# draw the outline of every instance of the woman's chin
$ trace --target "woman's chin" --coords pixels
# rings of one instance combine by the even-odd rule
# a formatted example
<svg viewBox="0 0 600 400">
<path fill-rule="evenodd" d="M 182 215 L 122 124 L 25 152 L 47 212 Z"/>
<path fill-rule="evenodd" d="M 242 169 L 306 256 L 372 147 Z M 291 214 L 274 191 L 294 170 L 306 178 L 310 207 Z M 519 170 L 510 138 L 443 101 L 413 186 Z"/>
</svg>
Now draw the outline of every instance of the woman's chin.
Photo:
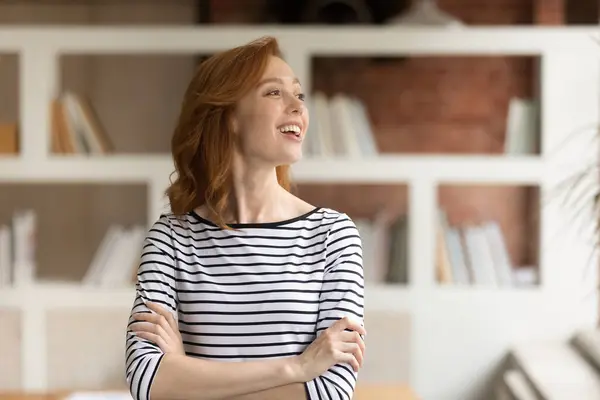
<svg viewBox="0 0 600 400">
<path fill-rule="evenodd" d="M 301 150 L 302 149 L 295 149 L 293 150 L 289 149 L 286 151 L 281 153 L 280 156 L 277 161 L 277 165 L 289 165 L 294 164 L 298 162 L 303 158 L 303 154 Z"/>
<path fill-rule="evenodd" d="M 302 160 L 303 158 L 303 153 L 300 151 L 295 154 L 290 154 L 285 163 L 285 164 L 289 165 L 294 164 Z"/>
</svg>

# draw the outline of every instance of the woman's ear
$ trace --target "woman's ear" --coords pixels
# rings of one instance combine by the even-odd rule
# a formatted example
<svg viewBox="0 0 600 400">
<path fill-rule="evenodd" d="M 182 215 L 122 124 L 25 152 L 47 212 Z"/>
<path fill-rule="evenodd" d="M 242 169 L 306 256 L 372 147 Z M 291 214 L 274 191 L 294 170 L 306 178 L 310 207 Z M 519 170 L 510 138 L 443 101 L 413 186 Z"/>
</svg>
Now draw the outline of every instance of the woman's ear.
<svg viewBox="0 0 600 400">
<path fill-rule="evenodd" d="M 232 134 L 237 135 L 239 131 L 239 123 L 237 118 L 233 116 L 231 119 L 231 123 L 230 124 L 232 130 Z"/>
<path fill-rule="evenodd" d="M 239 122 L 237 117 L 235 114 L 235 112 L 231 112 L 229 115 L 228 119 L 229 123 L 228 121 L 229 128 L 234 135 L 237 135 L 239 131 Z"/>
</svg>

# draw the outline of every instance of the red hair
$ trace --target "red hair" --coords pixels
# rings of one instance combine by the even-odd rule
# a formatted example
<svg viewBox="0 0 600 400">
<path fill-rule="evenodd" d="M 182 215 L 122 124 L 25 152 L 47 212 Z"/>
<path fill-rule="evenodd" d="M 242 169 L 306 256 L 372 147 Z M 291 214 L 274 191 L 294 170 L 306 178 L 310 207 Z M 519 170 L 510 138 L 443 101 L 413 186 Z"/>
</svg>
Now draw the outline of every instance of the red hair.
<svg viewBox="0 0 600 400">
<path fill-rule="evenodd" d="M 176 215 L 182 215 L 202 205 L 206 205 L 212 217 L 219 226 L 226 228 L 223 216 L 231 194 L 231 169 L 234 146 L 234 139 L 230 123 L 232 111 L 239 100 L 259 83 L 271 56 L 282 57 L 277 40 L 271 37 L 263 37 L 243 45 L 215 54 L 200 64 L 185 93 L 180 113 L 171 142 L 172 155 L 177 176 L 165 192 L 169 199 L 172 212 Z M 289 166 L 278 166 L 276 170 L 278 182 L 285 190 L 290 190 Z"/>
</svg>

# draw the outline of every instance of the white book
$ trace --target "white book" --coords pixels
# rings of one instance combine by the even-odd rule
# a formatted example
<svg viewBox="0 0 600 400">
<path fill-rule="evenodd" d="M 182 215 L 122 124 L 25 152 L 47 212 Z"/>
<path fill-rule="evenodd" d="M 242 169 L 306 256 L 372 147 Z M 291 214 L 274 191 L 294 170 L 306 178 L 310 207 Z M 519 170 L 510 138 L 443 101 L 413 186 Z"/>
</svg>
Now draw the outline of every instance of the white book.
<svg viewBox="0 0 600 400">
<path fill-rule="evenodd" d="M 470 283 L 471 279 L 465 258 L 464 250 L 461 242 L 459 228 L 454 227 L 450 227 L 445 231 L 446 235 L 446 241 L 448 248 L 448 253 L 452 270 L 453 279 L 456 284 L 466 285 Z"/>
<path fill-rule="evenodd" d="M 141 256 L 143 243 L 147 232 L 146 228 L 143 226 L 136 226 L 131 228 L 127 237 L 127 244 L 124 248 L 121 261 L 115 269 L 115 278 L 114 285 L 129 285 L 131 278 L 133 275 L 134 269 L 138 264 Z"/>
<path fill-rule="evenodd" d="M 493 259 L 490 252 L 489 246 L 484 233 L 480 226 L 469 226 L 464 229 L 465 246 L 470 260 L 471 270 L 473 278 L 473 283 L 480 285 L 497 286 L 497 280 L 494 268 Z"/>
<path fill-rule="evenodd" d="M 358 134 L 358 140 L 362 155 L 371 157 L 375 156 L 379 153 L 373 131 L 372 126 L 366 107 L 362 101 L 357 98 L 354 97 L 350 98 L 351 112 L 353 119 L 353 124 L 356 128 L 355 129 Z"/>
<path fill-rule="evenodd" d="M 539 400 L 539 399 L 524 373 L 516 369 L 512 369 L 507 371 L 503 375 L 503 381 L 506 387 L 510 394 L 508 398 L 518 400 Z"/>
<path fill-rule="evenodd" d="M 104 153 L 103 147 L 99 137 L 98 137 L 91 120 L 89 120 L 92 116 L 86 114 L 86 112 L 82 103 L 84 100 L 79 96 L 75 94 L 69 94 L 69 102 L 73 104 L 69 105 L 73 108 L 73 112 L 77 114 L 77 123 L 83 140 L 86 144 L 87 149 L 89 153 L 98 155 Z"/>
<path fill-rule="evenodd" d="M 513 281 L 516 286 L 532 286 L 538 284 L 540 279 L 539 275 L 539 271 L 536 267 L 529 266 L 525 267 L 513 268 Z"/>
<path fill-rule="evenodd" d="M 116 244 L 110 254 L 101 278 L 101 285 L 110 287 L 121 286 L 130 284 L 130 280 L 133 275 L 133 269 L 137 263 L 140 257 L 144 239 L 146 234 L 146 228 L 142 226 L 136 226 L 132 228 L 123 230 L 117 234 Z"/>
<path fill-rule="evenodd" d="M 393 222 L 393 215 L 386 210 L 383 210 L 376 214 L 372 224 L 372 238 L 374 258 L 373 263 L 373 270 L 371 274 L 373 281 L 377 283 L 384 283 L 388 272 L 390 251 L 389 250 L 391 238 L 390 230 Z"/>
<path fill-rule="evenodd" d="M 513 278 L 512 265 L 501 229 L 498 223 L 494 221 L 489 221 L 491 222 L 484 223 L 482 227 L 489 245 L 494 264 L 494 268 L 499 284 L 503 286 L 513 286 Z"/>
<path fill-rule="evenodd" d="M 375 269 L 374 265 L 375 261 L 375 256 L 373 238 L 373 227 L 371 223 L 368 219 L 357 219 L 355 223 L 361 239 L 362 245 L 362 252 L 364 276 L 365 282 L 371 283 L 376 281 L 376 277 L 374 275 Z"/>
<path fill-rule="evenodd" d="M 74 93 L 66 92 L 60 97 L 64 107 L 63 111 L 65 115 L 65 119 L 68 126 L 68 132 L 71 136 L 74 147 L 77 154 L 84 154 L 89 153 L 89 147 L 83 131 L 82 122 L 83 117 L 80 115 Z"/>
<path fill-rule="evenodd" d="M 331 120 L 333 123 L 334 131 L 334 135 L 337 139 L 337 150 L 340 155 L 356 158 L 361 156 L 361 150 L 359 142 L 357 128 L 353 121 L 350 101 L 344 94 L 337 94 L 331 98 L 330 103 Z"/>
<path fill-rule="evenodd" d="M 329 157 L 335 155 L 335 142 L 332 133 L 332 127 L 331 114 L 329 110 L 329 103 L 327 98 L 323 92 L 316 92 L 313 96 L 313 103 L 315 112 L 314 119 L 318 127 L 315 134 L 318 139 L 318 146 L 320 150 L 320 155 L 323 157 Z"/>
<path fill-rule="evenodd" d="M 101 243 L 97 249 L 90 265 L 82 281 L 83 285 L 96 285 L 101 281 L 101 277 L 104 272 L 106 265 L 111 253 L 117 244 L 118 235 L 124 228 L 119 225 L 111 225 L 108 229 Z"/>
<path fill-rule="evenodd" d="M 5 225 L 0 226 L 0 287 L 9 287 L 12 283 L 12 278 L 13 258 L 11 230 L 9 226 Z"/>
<path fill-rule="evenodd" d="M 505 153 L 515 155 L 520 155 L 533 154 L 536 149 L 537 121 L 537 108 L 532 100 L 518 98 L 511 98 L 509 105 L 506 128 L 505 141 Z"/>
<path fill-rule="evenodd" d="M 35 260 L 36 238 L 36 213 L 32 210 L 23 210 L 21 211 L 16 211 L 13 217 L 13 238 L 14 244 L 13 277 L 13 281 L 16 286 L 24 286 L 33 285 L 35 278 Z"/>
<path fill-rule="evenodd" d="M 102 273 L 99 279 L 100 286 L 113 286 L 118 283 L 119 280 L 120 270 L 123 263 L 123 258 L 127 251 L 127 246 L 129 246 L 130 240 L 130 233 L 126 228 L 116 234 L 115 243 L 112 248 L 108 258 L 106 259 Z"/>
<path fill-rule="evenodd" d="M 318 122 L 315 118 L 311 118 L 307 129 L 305 135 L 302 145 L 304 157 L 313 158 L 319 157 L 321 154 L 321 150 L 319 134 L 319 129 Z M 310 116 L 316 116 L 315 106 L 311 100 L 306 102 L 306 106 Z"/>
</svg>

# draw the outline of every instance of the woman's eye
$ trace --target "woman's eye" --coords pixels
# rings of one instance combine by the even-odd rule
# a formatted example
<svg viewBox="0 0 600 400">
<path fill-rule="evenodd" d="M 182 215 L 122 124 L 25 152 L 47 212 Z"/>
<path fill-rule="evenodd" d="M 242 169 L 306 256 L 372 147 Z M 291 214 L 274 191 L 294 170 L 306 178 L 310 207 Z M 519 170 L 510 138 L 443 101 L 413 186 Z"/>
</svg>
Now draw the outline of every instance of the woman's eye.
<svg viewBox="0 0 600 400">
<path fill-rule="evenodd" d="M 280 90 L 276 89 L 276 90 L 271 91 L 267 94 L 272 95 L 278 95 L 280 94 Z"/>
<path fill-rule="evenodd" d="M 304 101 L 306 97 L 307 96 L 303 93 L 301 93 L 296 96 L 302 101 Z"/>
</svg>

